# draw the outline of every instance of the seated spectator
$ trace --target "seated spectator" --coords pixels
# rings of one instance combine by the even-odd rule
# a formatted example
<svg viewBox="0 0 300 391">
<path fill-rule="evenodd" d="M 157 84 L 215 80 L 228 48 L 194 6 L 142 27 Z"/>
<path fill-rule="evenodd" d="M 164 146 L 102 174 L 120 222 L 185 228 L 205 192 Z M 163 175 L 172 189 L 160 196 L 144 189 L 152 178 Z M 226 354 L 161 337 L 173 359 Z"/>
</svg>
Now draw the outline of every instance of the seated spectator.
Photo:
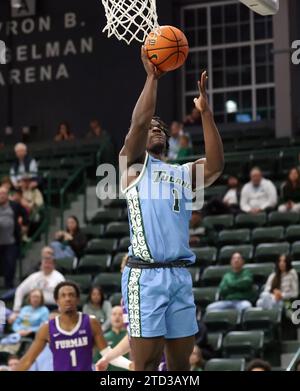
<svg viewBox="0 0 300 391">
<path fill-rule="evenodd" d="M 10 193 L 13 188 L 13 184 L 9 176 L 6 176 L 1 179 L 0 185 L 2 188 L 2 186 L 6 188 L 9 194 L 10 194 Z"/>
<path fill-rule="evenodd" d="M 296 270 L 292 266 L 292 261 L 290 256 L 286 255 L 280 255 L 276 263 L 275 271 L 269 276 L 263 292 L 262 292 L 256 306 L 264 309 L 283 308 L 284 303 L 287 309 L 290 304 L 290 300 L 297 298 L 299 293 L 299 288 L 298 275 Z"/>
<path fill-rule="evenodd" d="M 214 357 L 215 353 L 213 347 L 209 344 L 208 339 L 208 332 L 207 327 L 203 321 L 201 320 L 197 320 L 198 326 L 198 332 L 195 336 L 195 345 L 197 345 L 200 349 L 204 360 L 208 360 Z"/>
<path fill-rule="evenodd" d="M 44 201 L 43 196 L 39 189 L 35 188 L 32 188 L 31 183 L 30 177 L 26 175 L 25 175 L 21 178 L 20 183 L 20 188 L 22 191 L 22 196 L 21 203 L 24 208 L 28 211 L 29 215 L 30 221 L 33 221 L 38 222 L 39 220 L 38 213 L 40 209 L 44 204 Z"/>
<path fill-rule="evenodd" d="M 180 147 L 180 137 L 183 133 L 183 126 L 182 122 L 174 121 L 171 123 L 170 130 L 169 146 L 168 151 L 168 159 L 173 160 L 177 158 Z"/>
<path fill-rule="evenodd" d="M 192 211 L 192 216 L 191 216 L 189 233 L 190 237 L 189 240 L 190 246 L 195 247 L 199 246 L 200 244 L 202 245 L 206 245 L 214 241 L 214 230 L 203 226 L 202 221 L 202 215 L 201 211 Z"/>
<path fill-rule="evenodd" d="M 10 178 L 14 187 L 17 188 L 21 185 L 19 182 L 21 178 L 25 174 L 29 175 L 31 179 L 30 188 L 34 188 L 38 187 L 39 183 L 38 172 L 38 168 L 36 160 L 28 155 L 27 146 L 22 143 L 18 143 L 15 147 L 16 160 L 13 164 L 10 170 Z"/>
<path fill-rule="evenodd" d="M 201 115 L 199 111 L 195 108 L 193 108 L 190 114 L 185 117 L 184 121 L 184 125 L 186 126 L 190 126 L 197 125 L 201 124 Z"/>
<path fill-rule="evenodd" d="M 193 150 L 191 146 L 190 145 L 190 140 L 188 136 L 184 134 L 180 136 L 179 141 L 179 148 L 177 156 L 177 159 L 182 158 L 188 157 L 192 155 L 193 154 Z"/>
<path fill-rule="evenodd" d="M 102 331 L 105 332 L 109 330 L 111 325 L 111 309 L 112 311 L 111 303 L 107 300 L 104 299 L 104 295 L 103 291 L 101 287 L 91 287 L 88 297 L 88 303 L 83 306 L 83 313 L 95 316 L 100 323 L 102 327 Z"/>
<path fill-rule="evenodd" d="M 44 300 L 43 293 L 41 289 L 33 289 L 29 294 L 28 301 L 28 305 L 24 306 L 21 310 L 17 317 L 12 326 L 12 330 L 17 333 L 24 337 L 33 336 L 33 334 L 37 332 L 41 325 L 48 320 L 49 314 L 49 310 L 44 304 Z"/>
<path fill-rule="evenodd" d="M 52 248 L 44 247 L 42 251 L 41 270 L 30 275 L 20 284 L 16 290 L 15 295 L 14 303 L 13 307 L 14 313 L 10 320 L 13 321 L 17 318 L 19 312 L 23 301 L 25 296 L 33 289 L 42 289 L 44 298 L 46 306 L 55 306 L 56 304 L 53 295 L 55 287 L 61 282 L 65 280 L 64 276 L 59 272 L 55 268 L 55 262 Z"/>
<path fill-rule="evenodd" d="M 286 212 L 290 211 L 300 213 L 300 173 L 298 168 L 292 168 L 289 172 L 287 180 L 282 187 L 282 198 L 285 204 L 280 205 L 278 209 L 279 212 Z"/>
<path fill-rule="evenodd" d="M 123 311 L 121 306 L 116 306 L 112 308 L 110 322 L 111 320 L 111 330 L 104 334 L 104 337 L 107 342 L 107 345 L 113 349 L 113 348 L 119 344 L 127 334 L 127 330 L 124 326 L 123 319 Z M 93 360 L 95 364 L 101 357 L 100 353 L 97 352 Z M 109 365 L 108 370 L 112 371 L 113 370 L 120 370 L 120 368 L 115 367 L 111 365 Z"/>
<path fill-rule="evenodd" d="M 272 370 L 271 365 L 267 362 L 263 360 L 259 359 L 252 359 L 254 360 L 250 361 L 247 367 L 246 371 L 270 371 Z"/>
<path fill-rule="evenodd" d="M 16 371 L 16 369 L 20 361 L 19 357 L 16 355 L 11 355 L 8 357 L 7 364 L 7 365 L 9 369 L 9 371 Z"/>
<path fill-rule="evenodd" d="M 220 285 L 219 290 L 221 301 L 214 302 L 207 307 L 206 311 L 229 309 L 235 309 L 239 311 L 242 311 L 248 308 L 252 307 L 251 301 L 254 299 L 253 280 L 252 273 L 248 270 L 243 268 L 244 264 L 244 261 L 240 253 L 236 252 L 231 256 L 231 265 L 232 271 L 228 272 L 224 275 Z"/>
<path fill-rule="evenodd" d="M 71 131 L 70 126 L 67 122 L 63 122 L 59 124 L 58 130 L 54 138 L 54 141 L 58 142 L 61 141 L 67 141 L 74 140 L 75 138 L 74 134 Z"/>
<path fill-rule="evenodd" d="M 201 349 L 196 345 L 194 345 L 194 348 L 189 360 L 190 364 L 190 370 L 193 371 L 203 371 L 204 367 L 204 358 L 203 360 Z"/>
<path fill-rule="evenodd" d="M 5 331 L 6 322 L 7 323 L 12 313 L 13 312 L 9 309 L 5 307 L 4 311 L 6 312 L 2 313 L 1 312 L 2 310 L 3 312 L 3 305 L 2 307 L 0 303 L 0 335 L 1 338 Z"/>
<path fill-rule="evenodd" d="M 241 188 L 240 183 L 238 178 L 234 176 L 229 176 L 228 180 L 227 181 L 227 190 L 222 200 L 225 205 L 226 205 L 228 209 L 228 213 L 237 214 L 240 212 L 240 198 Z"/>
<path fill-rule="evenodd" d="M 252 180 L 243 186 L 241 194 L 240 206 L 241 210 L 247 213 L 251 213 L 256 214 L 268 210 L 275 208 L 277 201 L 277 191 L 275 186 L 270 180 L 263 178 L 261 170 L 258 168 L 253 168 L 250 173 L 250 179 Z"/>
<path fill-rule="evenodd" d="M 103 130 L 101 125 L 99 121 L 95 119 L 90 121 L 90 129 L 87 134 L 86 136 L 88 140 L 89 139 L 100 138 L 103 134 Z"/>
<path fill-rule="evenodd" d="M 77 217 L 71 216 L 67 219 L 66 230 L 64 231 L 59 231 L 55 233 L 55 241 L 51 242 L 50 246 L 54 249 L 54 255 L 55 259 L 59 259 L 67 257 L 77 257 L 78 259 L 84 254 L 84 250 L 86 246 L 87 242 L 87 238 L 81 231 Z"/>
<path fill-rule="evenodd" d="M 7 188 L 3 187 L 0 187 L 0 260 L 4 273 L 5 288 L 9 289 L 13 287 L 17 260 L 20 253 L 21 235 L 21 231 L 19 223 L 19 219 L 22 219 L 23 225 L 28 225 L 28 216 L 25 209 L 21 205 L 9 200 Z"/>
</svg>

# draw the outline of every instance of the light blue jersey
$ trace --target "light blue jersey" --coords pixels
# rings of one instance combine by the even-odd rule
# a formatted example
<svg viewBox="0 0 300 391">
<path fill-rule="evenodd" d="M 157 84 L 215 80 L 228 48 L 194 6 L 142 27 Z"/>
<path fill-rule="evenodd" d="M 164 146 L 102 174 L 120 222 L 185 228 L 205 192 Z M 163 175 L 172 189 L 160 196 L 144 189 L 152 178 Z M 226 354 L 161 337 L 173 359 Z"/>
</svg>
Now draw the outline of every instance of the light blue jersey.
<svg viewBox="0 0 300 391">
<path fill-rule="evenodd" d="M 189 165 L 171 165 L 155 158 L 147 153 L 142 171 L 139 176 L 128 188 L 124 190 L 127 199 L 131 241 L 131 245 L 129 248 L 129 255 L 136 257 L 148 262 L 170 262 L 180 260 L 184 260 L 194 264 L 195 256 L 189 246 L 189 222 L 191 217 L 192 189 L 190 171 Z"/>
</svg>

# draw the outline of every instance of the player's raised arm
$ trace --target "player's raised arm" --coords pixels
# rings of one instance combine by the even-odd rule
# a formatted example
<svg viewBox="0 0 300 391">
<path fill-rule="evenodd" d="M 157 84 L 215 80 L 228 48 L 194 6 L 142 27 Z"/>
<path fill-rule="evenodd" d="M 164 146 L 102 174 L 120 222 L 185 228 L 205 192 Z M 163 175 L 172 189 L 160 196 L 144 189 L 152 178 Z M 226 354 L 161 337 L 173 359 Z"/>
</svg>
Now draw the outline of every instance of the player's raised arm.
<svg viewBox="0 0 300 391">
<path fill-rule="evenodd" d="M 206 156 L 205 159 L 200 159 L 193 163 L 192 175 L 193 185 L 194 189 L 197 185 L 197 178 L 196 176 L 197 172 L 196 168 L 198 164 L 204 164 L 204 183 L 205 187 L 210 186 L 222 173 L 224 165 L 224 159 L 223 144 L 218 130 L 214 120 L 213 114 L 209 106 L 206 89 L 207 73 L 206 71 L 201 74 L 201 79 L 198 84 L 200 94 L 199 98 L 195 98 L 194 101 L 196 108 L 201 112 L 205 146 L 205 152 Z"/>
<path fill-rule="evenodd" d="M 120 156 L 127 156 L 127 166 L 136 163 L 142 163 L 145 155 L 148 132 L 151 124 L 151 121 L 154 115 L 156 107 L 157 95 L 158 79 L 164 74 L 158 70 L 151 62 L 148 58 L 144 46 L 141 49 L 141 56 L 147 75 L 146 83 L 133 111 L 130 129 L 126 137 L 124 145 L 120 153 Z"/>
<path fill-rule="evenodd" d="M 26 353 L 21 359 L 18 365 L 16 370 L 19 371 L 27 371 L 35 361 L 39 355 L 43 350 L 49 339 L 49 327 L 48 323 L 46 323 L 42 325 L 37 333 L 35 338 L 32 344 Z"/>
</svg>

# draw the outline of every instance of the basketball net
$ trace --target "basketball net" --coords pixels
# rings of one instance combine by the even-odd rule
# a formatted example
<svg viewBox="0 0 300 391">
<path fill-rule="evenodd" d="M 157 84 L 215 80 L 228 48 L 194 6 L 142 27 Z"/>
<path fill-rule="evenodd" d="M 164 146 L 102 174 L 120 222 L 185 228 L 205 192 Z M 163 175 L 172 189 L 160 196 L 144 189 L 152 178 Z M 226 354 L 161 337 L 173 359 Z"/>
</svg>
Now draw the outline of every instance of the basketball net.
<svg viewBox="0 0 300 391">
<path fill-rule="evenodd" d="M 158 31 L 159 28 L 158 19 L 156 8 L 156 0 L 102 0 L 102 3 L 105 9 L 105 13 L 107 21 L 107 24 L 103 30 L 103 32 L 107 32 L 108 37 L 116 36 L 118 40 L 124 40 L 129 45 L 134 40 L 141 42 L 144 42 L 146 38 L 151 31 Z"/>
</svg>

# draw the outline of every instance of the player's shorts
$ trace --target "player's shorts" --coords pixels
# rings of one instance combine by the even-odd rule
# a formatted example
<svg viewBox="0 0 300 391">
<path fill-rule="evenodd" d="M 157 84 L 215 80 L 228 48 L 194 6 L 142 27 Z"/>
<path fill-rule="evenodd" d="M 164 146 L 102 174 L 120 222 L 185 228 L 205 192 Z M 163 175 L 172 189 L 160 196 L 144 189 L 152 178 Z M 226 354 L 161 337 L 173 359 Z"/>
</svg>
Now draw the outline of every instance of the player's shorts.
<svg viewBox="0 0 300 391">
<path fill-rule="evenodd" d="M 192 280 L 190 272 L 185 268 L 159 268 L 145 269 L 125 267 L 122 277 L 122 295 L 124 300 L 124 304 L 129 316 L 129 333 L 131 337 L 142 337 L 146 338 L 163 336 L 167 339 L 181 338 L 195 335 L 198 331 L 198 327 L 196 319 L 196 308 L 192 288 Z"/>
</svg>

